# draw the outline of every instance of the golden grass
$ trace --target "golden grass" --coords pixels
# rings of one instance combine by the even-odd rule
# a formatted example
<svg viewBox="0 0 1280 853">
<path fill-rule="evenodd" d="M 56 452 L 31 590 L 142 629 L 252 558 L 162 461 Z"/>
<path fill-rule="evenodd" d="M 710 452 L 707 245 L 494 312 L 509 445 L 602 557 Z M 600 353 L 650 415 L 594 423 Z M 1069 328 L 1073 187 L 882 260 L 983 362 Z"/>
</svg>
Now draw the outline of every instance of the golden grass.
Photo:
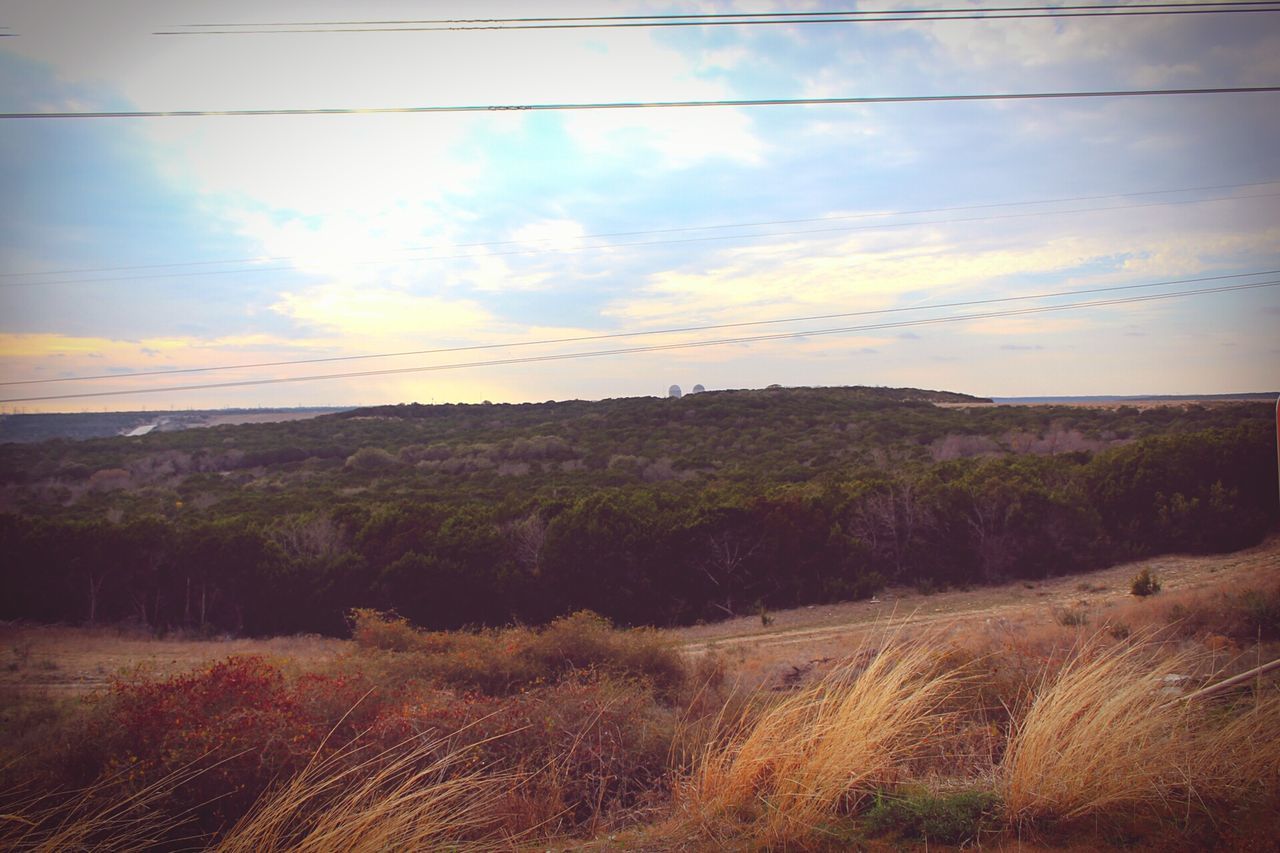
<svg viewBox="0 0 1280 853">
<path fill-rule="evenodd" d="M 942 708 L 964 680 L 958 670 L 938 671 L 936 653 L 923 642 L 903 642 L 894 637 L 862 667 L 857 656 L 815 684 L 737 722 L 722 742 L 709 748 L 678 796 L 700 835 L 716 837 L 726 818 L 766 844 L 802 839 L 856 805 L 876 787 L 894 782 L 906 762 L 943 727 L 947 716 Z"/>
<path fill-rule="evenodd" d="M 362 747 L 347 747 L 312 763 L 283 786 L 267 793 L 213 848 L 223 853 L 258 853 L 281 850 L 326 853 L 333 850 L 354 851 L 433 849 L 492 849 L 504 842 L 500 803 L 518 781 L 509 774 L 489 773 L 483 768 L 463 768 L 471 748 L 455 749 L 444 739 L 415 738 L 393 748 L 355 760 Z"/>
<path fill-rule="evenodd" d="M 1230 709 L 1225 713 L 1225 721 L 1201 735 L 1201 749 L 1206 758 L 1204 775 L 1217 781 L 1217 788 L 1245 794 L 1253 793 L 1251 789 L 1270 790 L 1272 794 L 1280 792 L 1280 695 L 1273 689 L 1266 695 L 1257 695 L 1241 707 Z"/>
<path fill-rule="evenodd" d="M 59 853 L 63 851 L 148 849 L 177 840 L 186 816 L 167 813 L 163 806 L 175 791 L 205 771 L 191 764 L 141 788 L 130 791 L 119 786 L 120 776 L 108 777 L 84 789 L 56 794 L 36 794 L 25 798 L 10 791 L 6 797 L 9 803 L 5 813 L 0 814 L 0 849 L 36 853 Z"/>
<path fill-rule="evenodd" d="M 1098 637 L 1086 643 L 1036 694 L 1025 717 L 1014 727 L 997 779 L 1011 823 L 1070 821 L 1087 817 L 1129 820 L 1145 817 L 1156 818 L 1236 799 L 1247 787 L 1275 783 L 1280 759 L 1275 733 L 1280 730 L 1280 699 L 1262 697 L 1245 709 L 1223 711 L 1201 702 L 1184 702 L 1170 695 L 1167 675 L 1194 672 L 1197 655 L 1187 652 L 1165 653 L 1149 636 L 1132 643 L 1104 645 Z"/>
</svg>

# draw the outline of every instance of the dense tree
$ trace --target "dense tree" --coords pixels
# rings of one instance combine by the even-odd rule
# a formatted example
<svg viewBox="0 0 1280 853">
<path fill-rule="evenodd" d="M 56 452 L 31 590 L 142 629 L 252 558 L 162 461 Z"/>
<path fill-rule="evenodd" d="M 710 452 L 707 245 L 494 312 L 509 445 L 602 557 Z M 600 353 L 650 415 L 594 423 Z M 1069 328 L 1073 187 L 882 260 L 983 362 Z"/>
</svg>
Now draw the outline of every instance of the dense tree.
<svg viewBox="0 0 1280 853">
<path fill-rule="evenodd" d="M 7 514 L 0 514 L 0 618 L 102 622 L 131 619 L 159 630 L 342 633 L 350 607 L 394 608 L 417 623 L 439 628 L 547 619 L 587 607 L 623 623 L 684 623 L 771 608 L 869 595 L 886 583 L 966 584 L 1068 572 L 1164 550 L 1216 551 L 1256 542 L 1277 520 L 1275 457 L 1268 405 L 1086 411 L 1048 407 L 944 409 L 892 389 L 775 389 L 763 392 L 711 392 L 674 400 L 643 399 L 508 406 L 391 407 L 358 417 L 192 431 L 137 438 L 0 446 L 0 481 Z"/>
</svg>

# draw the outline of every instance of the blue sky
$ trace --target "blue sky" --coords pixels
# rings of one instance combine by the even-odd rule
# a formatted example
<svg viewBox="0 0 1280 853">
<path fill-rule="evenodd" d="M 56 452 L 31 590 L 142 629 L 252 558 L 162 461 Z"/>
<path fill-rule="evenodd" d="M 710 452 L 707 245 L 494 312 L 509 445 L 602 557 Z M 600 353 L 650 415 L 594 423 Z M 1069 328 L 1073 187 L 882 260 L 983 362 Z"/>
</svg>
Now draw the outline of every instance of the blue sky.
<svg viewBox="0 0 1280 853">
<path fill-rule="evenodd" d="M 1280 269 L 1280 94 L 1248 94 L 1130 99 L 525 113 L 3 121 L 0 138 L 0 382 L 113 374 L 118 379 L 0 386 L 0 399 L 422 366 L 958 315 L 936 304 Z M 1280 17 L 1252 15 L 556 31 L 158 36 L 151 33 L 195 22 L 350 19 L 354 6 L 336 3 L 9 2 L 2 22 L 20 37 L 0 39 L 0 101 L 5 111 L 227 109 L 820 97 L 1274 85 L 1280 83 Z M 663 393 L 670 383 L 711 388 L 843 384 L 912 385 L 990 395 L 1205 393 L 1274 389 L 1280 382 L 1280 287 L 1155 302 L 599 358 L 245 387 L 3 404 L 8 411 L 587 398 Z M 537 5 L 547 15 L 806 10 L 814 4 L 555 3 Z M 903 308 L 922 309 L 892 315 L 513 348 L 513 342 Z M 529 3 L 364 3 L 363 19 L 530 15 Z M 127 373 L 466 346 L 493 347 L 475 352 L 228 371 L 168 378 Z"/>
</svg>

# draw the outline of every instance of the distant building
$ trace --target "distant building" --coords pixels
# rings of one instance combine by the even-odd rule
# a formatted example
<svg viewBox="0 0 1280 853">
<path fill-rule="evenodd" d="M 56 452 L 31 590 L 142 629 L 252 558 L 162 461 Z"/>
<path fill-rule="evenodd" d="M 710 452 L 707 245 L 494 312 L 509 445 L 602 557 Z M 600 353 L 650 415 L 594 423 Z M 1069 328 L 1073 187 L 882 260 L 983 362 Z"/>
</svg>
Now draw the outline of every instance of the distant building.
<svg viewBox="0 0 1280 853">
<path fill-rule="evenodd" d="M 705 387 L 701 384 L 695 384 L 689 393 L 702 393 L 706 391 Z"/>
<path fill-rule="evenodd" d="M 672 384 L 668 390 L 668 398 L 680 398 L 684 395 L 680 386 Z"/>
</svg>

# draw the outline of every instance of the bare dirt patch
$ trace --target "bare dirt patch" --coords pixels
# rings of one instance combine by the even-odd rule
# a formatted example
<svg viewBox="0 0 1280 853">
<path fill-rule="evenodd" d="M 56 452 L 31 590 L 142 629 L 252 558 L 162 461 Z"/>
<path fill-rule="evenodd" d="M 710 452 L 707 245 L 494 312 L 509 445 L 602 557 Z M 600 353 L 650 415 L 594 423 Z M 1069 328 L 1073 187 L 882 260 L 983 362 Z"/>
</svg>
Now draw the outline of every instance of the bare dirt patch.
<svg viewBox="0 0 1280 853">
<path fill-rule="evenodd" d="M 9 624 L 0 626 L 0 690 L 40 690 L 71 694 L 82 693 L 106 686 L 112 677 L 144 673 L 163 677 L 183 673 L 235 654 L 256 654 L 301 665 L 331 661 L 350 646 L 348 641 L 309 635 L 263 639 L 157 639 L 145 633 L 119 629 Z"/>
</svg>

